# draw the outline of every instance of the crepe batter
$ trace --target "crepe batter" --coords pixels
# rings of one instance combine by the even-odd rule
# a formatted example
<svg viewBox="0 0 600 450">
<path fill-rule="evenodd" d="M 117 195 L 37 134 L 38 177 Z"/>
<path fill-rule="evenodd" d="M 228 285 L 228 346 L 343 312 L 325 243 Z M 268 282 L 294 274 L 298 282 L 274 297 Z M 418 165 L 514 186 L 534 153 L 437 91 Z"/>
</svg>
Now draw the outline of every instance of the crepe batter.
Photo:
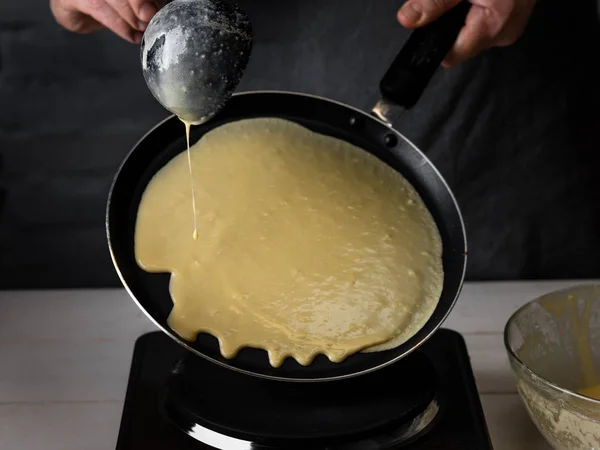
<svg viewBox="0 0 600 450">
<path fill-rule="evenodd" d="M 553 299 L 546 299 L 541 303 L 547 310 L 558 316 L 566 315 L 570 323 L 571 332 L 573 333 L 579 358 L 580 370 L 582 374 L 584 387 L 577 390 L 577 392 L 591 398 L 600 400 L 600 378 L 597 373 L 591 346 L 592 341 L 590 335 L 590 325 L 592 317 L 594 300 L 593 298 L 584 298 L 582 310 L 580 314 L 577 303 L 577 299 L 574 295 L 569 295 L 567 304 Z"/>
<path fill-rule="evenodd" d="M 597 385 L 586 388 L 581 389 L 577 392 L 588 397 L 595 399 L 600 400 L 600 384 L 597 384 Z"/>
<path fill-rule="evenodd" d="M 193 173 L 191 161 L 190 139 L 190 135 L 191 123 L 182 120 L 185 127 L 186 142 L 187 148 L 187 153 L 189 174 L 191 189 L 192 210 L 193 220 L 193 231 L 192 235 L 193 239 L 198 239 L 197 224 L 196 201 L 195 198 L 195 191 L 193 179 Z"/>
<path fill-rule="evenodd" d="M 336 363 L 361 350 L 375 351 L 396 347 L 414 335 L 432 315 L 440 296 L 443 283 L 441 238 L 432 218 L 416 191 L 402 176 L 374 156 L 346 142 L 313 132 L 290 121 L 262 117 L 225 124 L 206 134 L 189 152 L 197 212 L 195 219 L 199 239 L 193 239 L 190 227 L 193 222 L 187 158 L 181 153 L 160 170 L 149 183 L 139 206 L 135 236 L 135 250 L 138 263 L 147 272 L 171 272 L 170 291 L 174 305 L 168 321 L 172 329 L 185 339 L 192 342 L 200 331 L 217 336 L 223 357 L 232 358 L 244 346 L 266 349 L 271 365 L 278 368 L 289 355 L 305 366 L 320 352 Z"/>
</svg>

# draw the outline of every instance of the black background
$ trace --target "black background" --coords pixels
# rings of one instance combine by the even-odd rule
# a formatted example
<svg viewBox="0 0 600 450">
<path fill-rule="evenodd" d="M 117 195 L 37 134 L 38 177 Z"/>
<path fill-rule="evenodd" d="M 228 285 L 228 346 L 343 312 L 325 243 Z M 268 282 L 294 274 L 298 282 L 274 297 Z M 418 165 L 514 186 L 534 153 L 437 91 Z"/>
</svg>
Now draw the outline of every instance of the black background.
<svg viewBox="0 0 600 450">
<path fill-rule="evenodd" d="M 468 231 L 470 279 L 556 278 L 594 277 L 600 275 L 600 162 L 598 138 L 600 127 L 600 68 L 597 58 L 600 39 L 597 2 L 593 0 L 570 2 L 540 1 L 524 37 L 513 47 L 491 50 L 464 65 L 439 72 L 417 106 L 403 117 L 396 126 L 430 156 L 449 182 L 463 210 Z M 167 115 L 146 90 L 139 63 L 138 49 L 107 32 L 82 37 L 63 31 L 55 24 L 45 0 L 0 0 L 0 288 L 46 287 L 119 286 L 105 244 L 104 209 L 112 174 L 131 147 L 152 125 Z M 239 90 L 284 89 L 323 95 L 367 110 L 377 98 L 377 82 L 409 33 L 397 24 L 394 14 L 403 1 L 331 0 L 241 0 L 253 23 L 256 38 L 252 58 Z"/>
</svg>

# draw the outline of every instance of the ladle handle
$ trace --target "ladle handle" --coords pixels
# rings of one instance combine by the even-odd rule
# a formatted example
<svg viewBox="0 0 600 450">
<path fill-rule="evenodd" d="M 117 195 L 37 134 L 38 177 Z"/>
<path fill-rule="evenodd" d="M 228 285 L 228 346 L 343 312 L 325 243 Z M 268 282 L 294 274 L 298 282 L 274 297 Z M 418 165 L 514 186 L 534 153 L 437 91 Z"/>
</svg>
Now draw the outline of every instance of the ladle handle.
<svg viewBox="0 0 600 450">
<path fill-rule="evenodd" d="M 430 24 L 414 30 L 380 82 L 380 91 L 384 98 L 406 109 L 411 108 L 419 99 L 432 77 L 451 48 L 464 24 L 471 5 L 467 0 L 462 0 L 459 4 Z"/>
</svg>

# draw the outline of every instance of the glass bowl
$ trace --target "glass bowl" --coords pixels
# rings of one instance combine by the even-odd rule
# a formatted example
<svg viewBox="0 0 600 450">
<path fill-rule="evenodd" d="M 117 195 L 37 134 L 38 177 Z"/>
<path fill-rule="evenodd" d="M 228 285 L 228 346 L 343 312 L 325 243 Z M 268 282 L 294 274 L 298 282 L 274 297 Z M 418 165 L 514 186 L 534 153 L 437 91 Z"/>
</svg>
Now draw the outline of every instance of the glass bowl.
<svg viewBox="0 0 600 450">
<path fill-rule="evenodd" d="M 547 294 L 528 303 L 516 311 L 507 322 L 504 334 L 505 346 L 509 356 L 510 364 L 516 378 L 517 388 L 531 418 L 541 433 L 554 448 L 563 450 L 600 449 L 600 401 L 592 397 L 600 398 L 600 284 L 577 286 Z M 590 388 L 596 392 L 583 391 Z"/>
</svg>

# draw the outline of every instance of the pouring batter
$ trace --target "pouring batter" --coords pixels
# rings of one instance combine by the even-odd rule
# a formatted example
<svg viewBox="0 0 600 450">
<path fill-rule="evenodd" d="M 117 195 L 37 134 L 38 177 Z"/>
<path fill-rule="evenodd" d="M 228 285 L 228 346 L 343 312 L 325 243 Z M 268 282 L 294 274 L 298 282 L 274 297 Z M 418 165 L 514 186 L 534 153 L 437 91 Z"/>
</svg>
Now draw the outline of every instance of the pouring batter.
<svg viewBox="0 0 600 450">
<path fill-rule="evenodd" d="M 320 352 L 336 363 L 357 351 L 386 349 L 403 343 L 422 327 L 435 309 L 443 284 L 441 238 L 433 220 L 418 194 L 402 176 L 367 152 L 340 140 L 317 134 L 293 123 L 279 119 L 250 119 L 224 125 L 208 133 L 190 151 L 197 210 L 197 240 L 192 239 L 189 177 L 187 156 L 182 152 L 157 173 L 146 189 L 139 208 L 135 236 L 136 259 L 147 272 L 172 272 L 170 288 L 174 306 L 168 324 L 185 339 L 192 341 L 200 331 L 217 336 L 223 356 L 231 359 L 243 346 L 267 349 L 271 365 L 278 368 L 289 355 L 305 366 Z"/>
<path fill-rule="evenodd" d="M 184 124 L 185 128 L 185 134 L 186 138 L 188 166 L 190 182 L 192 213 L 193 232 L 192 236 L 194 240 L 198 238 L 197 225 L 197 218 L 196 207 L 195 192 L 193 178 L 193 171 L 191 161 L 190 137 L 191 123 L 181 120 Z"/>
</svg>

